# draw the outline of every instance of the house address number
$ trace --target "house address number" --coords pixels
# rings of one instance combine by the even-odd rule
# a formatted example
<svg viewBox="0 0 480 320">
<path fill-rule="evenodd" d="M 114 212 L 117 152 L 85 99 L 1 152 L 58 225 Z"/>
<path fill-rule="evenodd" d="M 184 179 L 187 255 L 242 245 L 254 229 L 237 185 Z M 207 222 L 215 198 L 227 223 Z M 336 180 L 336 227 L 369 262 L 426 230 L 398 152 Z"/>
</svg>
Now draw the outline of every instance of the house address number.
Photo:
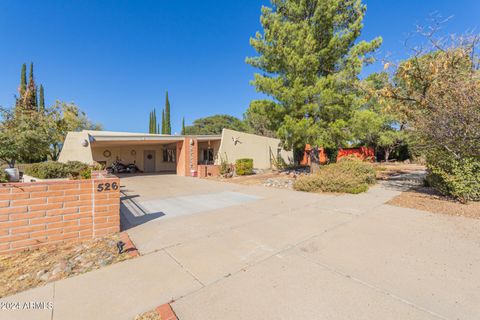
<svg viewBox="0 0 480 320">
<path fill-rule="evenodd" d="M 114 183 L 102 183 L 98 184 L 97 189 L 98 192 L 100 192 L 112 190 L 116 190 L 118 189 L 118 185 L 117 182 L 112 182 Z"/>
</svg>

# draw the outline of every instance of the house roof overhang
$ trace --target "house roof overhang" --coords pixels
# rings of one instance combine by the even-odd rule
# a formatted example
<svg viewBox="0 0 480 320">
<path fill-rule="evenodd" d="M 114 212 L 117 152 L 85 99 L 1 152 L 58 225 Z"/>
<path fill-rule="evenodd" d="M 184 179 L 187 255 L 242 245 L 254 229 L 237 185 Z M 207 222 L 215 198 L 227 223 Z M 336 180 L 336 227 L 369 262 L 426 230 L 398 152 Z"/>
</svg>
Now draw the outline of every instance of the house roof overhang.
<svg viewBox="0 0 480 320">
<path fill-rule="evenodd" d="M 221 140 L 221 135 L 205 135 L 191 136 L 175 135 L 153 134 L 119 132 L 97 131 L 87 131 L 89 137 L 90 143 L 94 146 L 119 145 L 140 145 L 163 144 L 175 143 L 179 141 L 184 141 L 185 138 L 194 138 L 198 141 L 210 141 Z"/>
</svg>

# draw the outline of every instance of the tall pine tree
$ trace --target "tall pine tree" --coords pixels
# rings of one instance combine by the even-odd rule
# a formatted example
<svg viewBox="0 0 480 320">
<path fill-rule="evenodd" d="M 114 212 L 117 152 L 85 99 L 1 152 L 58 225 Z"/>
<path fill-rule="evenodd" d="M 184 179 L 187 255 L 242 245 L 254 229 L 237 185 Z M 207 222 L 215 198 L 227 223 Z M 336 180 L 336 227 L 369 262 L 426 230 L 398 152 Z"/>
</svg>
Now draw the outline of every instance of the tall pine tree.
<svg viewBox="0 0 480 320">
<path fill-rule="evenodd" d="M 377 38 L 370 42 L 357 41 L 363 27 L 362 23 L 366 9 L 361 0 L 311 0 L 307 1 L 289 0 L 271 0 L 272 6 L 262 8 L 261 23 L 264 30 L 262 35 L 259 31 L 249 42 L 259 55 L 245 61 L 263 72 L 254 75 L 253 84 L 258 91 L 270 96 L 272 100 L 251 101 L 259 107 L 268 109 L 267 114 L 276 125 L 274 129 L 287 147 L 299 151 L 303 149 L 306 143 L 333 148 L 340 146 L 348 141 L 348 122 L 353 112 L 360 104 L 355 86 L 363 66 L 374 61 L 371 55 L 381 44 L 382 38 Z"/>
<path fill-rule="evenodd" d="M 185 119 L 183 116 L 182 120 L 182 124 L 181 135 L 185 135 Z"/>
<path fill-rule="evenodd" d="M 168 94 L 168 90 L 166 93 L 165 112 L 165 134 L 171 134 L 171 130 L 170 105 Z"/>
</svg>

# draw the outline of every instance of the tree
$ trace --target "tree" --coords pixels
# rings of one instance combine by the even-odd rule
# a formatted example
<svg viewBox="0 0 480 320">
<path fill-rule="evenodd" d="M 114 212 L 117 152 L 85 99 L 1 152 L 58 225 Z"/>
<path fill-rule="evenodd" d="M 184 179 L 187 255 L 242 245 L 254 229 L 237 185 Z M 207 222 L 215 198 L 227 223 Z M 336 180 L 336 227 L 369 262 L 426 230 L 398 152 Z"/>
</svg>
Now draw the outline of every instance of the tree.
<svg viewBox="0 0 480 320">
<path fill-rule="evenodd" d="M 100 124 L 94 123 L 88 118 L 85 112 L 81 111 L 79 107 L 72 103 L 67 103 L 60 101 L 56 101 L 54 106 L 45 110 L 44 123 L 49 127 L 49 155 L 52 160 L 57 160 L 67 133 L 71 131 L 77 132 L 84 130 L 102 130 L 102 126 Z"/>
<path fill-rule="evenodd" d="M 221 134 L 224 128 L 229 129 L 245 132 L 248 132 L 248 128 L 244 122 L 237 118 L 229 115 L 215 115 L 195 120 L 191 126 L 185 126 L 185 134 L 190 135 L 207 135 L 212 134 L 217 135 Z"/>
<path fill-rule="evenodd" d="M 412 57 L 402 62 L 394 69 L 389 86 L 382 90 L 380 96 L 384 98 L 403 114 L 415 138 L 415 147 L 423 151 L 426 156 L 428 173 L 427 180 L 432 186 L 442 193 L 456 198 L 462 201 L 480 200 L 480 60 L 477 54 L 479 47 L 480 35 L 454 36 L 445 37 L 439 36 L 439 22 L 427 28 L 419 28 L 419 34 L 427 39 L 426 45 L 417 46 L 412 49 L 414 53 Z"/>
<path fill-rule="evenodd" d="M 43 85 L 40 85 L 39 94 L 39 111 L 42 112 L 45 110 L 45 104 L 44 93 L 44 89 Z"/>
<path fill-rule="evenodd" d="M 389 77 L 387 73 L 384 72 L 380 73 L 373 73 L 360 83 L 364 91 L 364 97 L 365 101 L 361 108 L 354 112 L 349 124 L 351 135 L 350 139 L 354 144 L 372 147 L 377 151 L 382 151 L 387 162 L 391 154 L 396 151 L 402 146 L 406 145 L 407 135 L 405 128 L 405 124 L 400 114 L 393 109 L 387 104 L 383 104 L 375 95 L 376 92 L 383 89 L 388 85 Z"/>
<path fill-rule="evenodd" d="M 160 129 L 159 128 L 160 124 L 157 123 L 156 109 L 154 107 L 153 111 L 150 112 L 149 121 L 149 133 L 152 134 L 156 134 L 160 133 Z"/>
<path fill-rule="evenodd" d="M 183 116 L 182 120 L 182 124 L 181 135 L 185 135 L 185 130 L 186 132 L 185 125 L 185 119 Z"/>
<path fill-rule="evenodd" d="M 22 64 L 21 73 L 21 77 L 19 91 L 20 97 L 23 97 L 26 91 L 27 87 L 26 69 L 26 63 Z"/>
<path fill-rule="evenodd" d="M 264 136 L 276 138 L 277 137 L 276 130 L 280 127 L 282 119 L 274 116 L 280 114 L 280 112 L 276 112 L 277 105 L 272 101 L 260 100 L 252 101 L 252 102 L 247 110 L 244 115 L 244 119 L 246 123 L 251 129 L 252 132 L 259 135 Z"/>
<path fill-rule="evenodd" d="M 161 132 L 162 134 L 166 134 L 167 129 L 166 124 L 165 111 L 166 110 L 162 109 L 162 117 L 161 128 Z"/>
<path fill-rule="evenodd" d="M 23 104 L 25 110 L 33 111 L 37 111 L 38 109 L 37 94 L 37 88 L 35 84 L 34 76 L 33 63 L 31 63 L 30 66 L 30 70 L 28 82 L 27 87 L 25 94 L 23 98 L 24 102 Z"/>
<path fill-rule="evenodd" d="M 49 123 L 46 119 L 44 114 L 36 112 L 27 113 L 15 112 L 15 110 L 10 110 L 1 108 L 0 112 L 2 119 L 0 126 L 0 159 L 4 161 L 12 168 L 17 161 L 28 162 L 40 161 L 46 157 L 48 152 L 50 139 L 49 130 Z"/>
<path fill-rule="evenodd" d="M 276 130 L 286 147 L 301 151 L 306 143 L 328 147 L 337 147 L 345 143 L 349 136 L 345 134 L 352 111 L 359 105 L 355 87 L 359 73 L 364 65 L 373 61 L 370 54 L 381 45 L 381 37 L 369 42 L 357 40 L 363 27 L 362 22 L 366 8 L 360 0 L 313 0 L 309 1 L 287 0 L 271 0 L 273 8 L 263 7 L 261 21 L 264 30 L 263 34 L 257 32 L 256 36 L 249 41 L 260 56 L 246 59 L 247 63 L 262 70 L 264 74 L 256 74 L 252 83 L 257 90 L 272 97 L 276 105 L 272 117 L 281 119 Z"/>
<path fill-rule="evenodd" d="M 171 121 L 170 104 L 168 94 L 168 90 L 166 93 L 165 112 L 165 134 L 171 134 Z"/>
</svg>

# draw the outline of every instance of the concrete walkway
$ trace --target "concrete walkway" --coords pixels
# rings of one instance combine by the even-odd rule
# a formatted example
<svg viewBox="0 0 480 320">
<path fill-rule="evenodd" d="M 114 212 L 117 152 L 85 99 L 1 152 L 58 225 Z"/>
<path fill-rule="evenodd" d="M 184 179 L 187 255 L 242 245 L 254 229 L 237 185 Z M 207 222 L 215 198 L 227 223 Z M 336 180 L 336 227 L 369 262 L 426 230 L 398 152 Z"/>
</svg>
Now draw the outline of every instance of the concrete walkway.
<svg viewBox="0 0 480 320">
<path fill-rule="evenodd" d="M 193 210 L 169 219 L 159 216 L 127 231 L 143 256 L 135 259 L 8 297 L 0 301 L 53 301 L 55 309 L 42 311 L 0 311 L 0 319 L 132 319 L 138 314 L 174 299 L 172 306 L 180 320 L 227 319 L 480 319 L 480 221 L 389 206 L 384 203 L 399 193 L 398 189 L 379 185 L 362 195 L 319 195 L 260 187 L 245 186 L 172 176 L 152 176 L 144 183 L 135 177 L 122 180 L 132 194 L 138 194 L 140 200 L 157 201 L 157 206 L 164 198 L 172 206 L 172 198 L 225 192 L 244 195 L 253 201 L 243 201 L 204 211 Z"/>
</svg>

